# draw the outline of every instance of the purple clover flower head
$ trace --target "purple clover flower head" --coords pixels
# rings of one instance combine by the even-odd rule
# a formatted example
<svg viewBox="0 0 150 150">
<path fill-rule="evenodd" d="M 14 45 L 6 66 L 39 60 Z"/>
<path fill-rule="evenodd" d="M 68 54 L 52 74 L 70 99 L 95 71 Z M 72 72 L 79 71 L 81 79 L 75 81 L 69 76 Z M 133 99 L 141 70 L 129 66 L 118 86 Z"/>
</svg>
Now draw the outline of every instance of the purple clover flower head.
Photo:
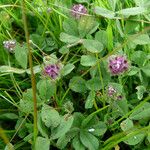
<svg viewBox="0 0 150 150">
<path fill-rule="evenodd" d="M 109 68 L 112 75 L 117 75 L 122 73 L 126 71 L 128 68 L 129 67 L 127 59 L 123 56 L 116 56 L 114 57 L 109 59 Z"/>
<path fill-rule="evenodd" d="M 71 10 L 71 12 L 72 16 L 73 16 L 77 19 L 79 19 L 82 15 L 87 14 L 87 10 L 84 6 L 84 5 L 79 4 L 75 4 L 75 6 L 74 4 Z"/>
<path fill-rule="evenodd" d="M 58 64 L 48 64 L 50 65 L 45 66 L 44 71 L 44 75 L 47 75 L 48 76 L 52 79 L 56 79 L 59 74 L 60 68 Z"/>
<path fill-rule="evenodd" d="M 111 86 L 109 86 L 108 89 L 108 94 L 110 97 L 115 96 L 113 95 L 117 92 L 116 89 Z"/>
<path fill-rule="evenodd" d="M 16 41 L 14 40 L 9 40 L 7 41 L 3 41 L 4 48 L 5 48 L 11 53 L 15 52 L 14 51 L 14 49 L 16 45 Z"/>
</svg>

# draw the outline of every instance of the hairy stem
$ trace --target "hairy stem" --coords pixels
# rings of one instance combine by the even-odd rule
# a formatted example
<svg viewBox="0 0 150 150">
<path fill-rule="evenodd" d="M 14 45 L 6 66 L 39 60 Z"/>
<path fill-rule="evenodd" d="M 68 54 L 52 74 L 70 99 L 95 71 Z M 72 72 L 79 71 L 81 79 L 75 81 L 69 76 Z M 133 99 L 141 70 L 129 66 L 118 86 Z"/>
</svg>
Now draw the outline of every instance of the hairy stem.
<svg viewBox="0 0 150 150">
<path fill-rule="evenodd" d="M 29 64 L 31 72 L 31 76 L 32 90 L 33 94 L 34 110 L 34 145 L 35 143 L 38 132 L 37 123 L 37 106 L 36 91 L 36 84 L 35 77 L 34 73 L 33 68 L 32 54 L 29 40 L 29 34 L 27 25 L 26 12 L 25 0 L 22 0 L 22 14 L 24 26 L 25 34 L 27 45 L 29 57 Z"/>
</svg>

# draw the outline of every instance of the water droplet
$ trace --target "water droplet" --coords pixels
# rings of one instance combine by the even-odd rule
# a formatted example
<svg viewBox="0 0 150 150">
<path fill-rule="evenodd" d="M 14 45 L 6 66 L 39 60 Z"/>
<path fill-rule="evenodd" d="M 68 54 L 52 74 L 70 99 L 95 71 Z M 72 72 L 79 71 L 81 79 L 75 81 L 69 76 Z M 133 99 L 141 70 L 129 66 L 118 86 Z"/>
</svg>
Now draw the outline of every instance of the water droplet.
<svg viewBox="0 0 150 150">
<path fill-rule="evenodd" d="M 88 129 L 89 132 L 94 132 L 96 130 L 93 128 Z"/>
</svg>

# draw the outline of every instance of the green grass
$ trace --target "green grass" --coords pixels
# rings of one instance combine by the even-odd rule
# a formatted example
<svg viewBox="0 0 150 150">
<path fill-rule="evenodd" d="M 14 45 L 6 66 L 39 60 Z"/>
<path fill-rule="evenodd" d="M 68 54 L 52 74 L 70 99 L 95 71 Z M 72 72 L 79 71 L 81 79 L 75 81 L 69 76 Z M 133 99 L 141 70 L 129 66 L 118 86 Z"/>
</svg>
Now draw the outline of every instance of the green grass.
<svg viewBox="0 0 150 150">
<path fill-rule="evenodd" d="M 29 1 L 25 0 L 22 6 L 23 1 L 15 0 L 0 1 L 0 44 L 0 119 L 1 129 L 0 134 L 0 149 L 4 149 L 9 142 L 18 150 L 25 149 L 42 149 L 46 150 L 55 148 L 65 150 L 73 149 L 77 150 L 81 149 L 98 150 L 96 149 L 111 150 L 118 146 L 122 149 L 147 149 L 150 147 L 149 128 L 149 124 L 150 118 L 146 115 L 150 112 L 149 108 L 150 80 L 149 76 L 150 60 L 150 25 L 150 3 L 145 0 L 145 6 L 138 0 L 127 0 L 123 1 L 109 0 L 81 0 L 82 4 L 88 9 L 88 15 L 78 20 L 74 20 L 70 13 L 72 5 L 78 0 L 64 1 L 55 0 L 47 1 L 41 0 Z M 108 61 L 112 55 L 122 55 L 126 56 L 129 63 L 129 70 L 117 76 L 112 76 L 108 68 Z M 47 64 L 59 64 L 61 69 L 60 75 L 57 80 L 52 80 L 48 77 L 44 77 L 43 70 Z M 15 48 L 15 53 L 9 53 L 7 49 L 3 47 L 3 41 L 12 39 L 17 41 L 19 49 Z M 112 98 L 108 97 L 107 87 L 112 84 L 118 93 Z M 93 47 L 99 49 L 96 42 L 103 45 L 103 49 L 99 52 L 92 52 Z M 93 66 L 87 60 L 83 60 L 84 56 L 94 59 L 95 62 Z M 129 118 L 132 124 L 125 124 L 126 130 L 120 125 Z M 120 101 L 115 98 L 120 94 L 124 97 Z M 136 9 L 128 12 L 128 8 L 138 7 L 137 11 Z M 88 130 L 91 128 L 95 128 L 94 134 Z M 87 39 L 90 43 L 88 46 L 84 43 Z M 16 74 L 15 71 L 25 72 Z M 1 69 L 4 65 L 6 69 Z M 38 67 L 36 72 L 34 67 Z M 116 14 L 112 17 L 114 11 Z M 81 61 L 85 61 L 83 65 Z M 8 67 L 13 67 L 9 70 Z"/>
</svg>

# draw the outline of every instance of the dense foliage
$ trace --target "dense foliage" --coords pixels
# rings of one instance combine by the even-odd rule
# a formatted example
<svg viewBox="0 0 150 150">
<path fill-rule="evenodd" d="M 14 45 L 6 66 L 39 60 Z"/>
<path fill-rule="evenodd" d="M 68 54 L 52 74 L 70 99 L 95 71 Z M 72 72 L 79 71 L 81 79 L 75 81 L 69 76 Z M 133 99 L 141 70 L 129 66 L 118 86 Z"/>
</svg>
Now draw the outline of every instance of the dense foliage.
<svg viewBox="0 0 150 150">
<path fill-rule="evenodd" d="M 150 149 L 150 70 L 150 0 L 44 0 L 1 0 L 0 3 L 0 60 L 0 116 L 0 149 L 31 150 L 29 149 L 42 150 L 56 149 L 65 150 L 109 150 L 113 149 L 118 150 L 146 150 Z M 30 55 L 32 52 L 32 62 Z M 27 33 L 29 31 L 29 40 Z"/>
</svg>

